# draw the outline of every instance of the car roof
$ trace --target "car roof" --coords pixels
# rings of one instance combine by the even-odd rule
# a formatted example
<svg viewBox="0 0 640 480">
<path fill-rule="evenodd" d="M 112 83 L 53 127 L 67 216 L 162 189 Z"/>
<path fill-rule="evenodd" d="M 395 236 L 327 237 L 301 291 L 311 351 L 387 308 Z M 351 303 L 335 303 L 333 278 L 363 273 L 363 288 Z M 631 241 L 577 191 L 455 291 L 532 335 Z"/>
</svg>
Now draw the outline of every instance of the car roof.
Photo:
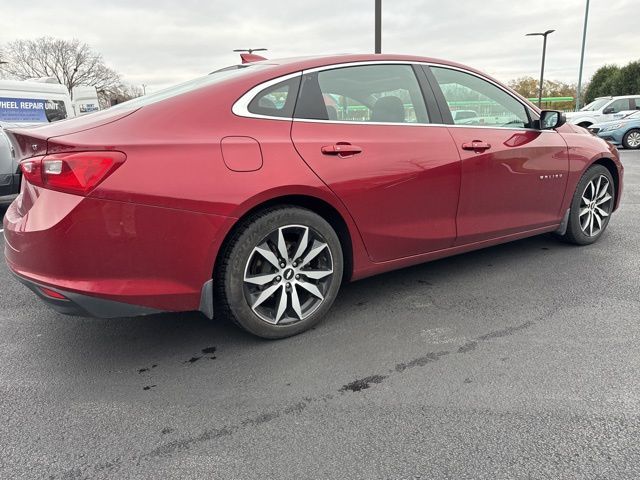
<svg viewBox="0 0 640 480">
<path fill-rule="evenodd" d="M 607 96 L 597 97 L 596 100 L 603 99 L 616 99 L 635 98 L 640 98 L 640 95 L 622 95 L 620 96 Z"/>
<path fill-rule="evenodd" d="M 477 74 L 490 80 L 498 84 L 507 90 L 523 98 L 512 89 L 486 73 L 469 66 L 455 62 L 437 58 L 413 55 L 399 54 L 336 54 L 334 55 L 310 56 L 304 56 L 284 58 L 268 59 L 256 62 L 251 62 L 250 65 L 261 65 L 273 67 L 269 73 L 270 76 L 277 76 L 302 70 L 307 70 L 320 67 L 352 63 L 369 62 L 398 62 L 425 63 L 458 68 Z M 524 99 L 530 107 L 535 111 L 539 110 L 537 106 L 525 99 Z"/>
<path fill-rule="evenodd" d="M 262 61 L 251 63 L 270 65 L 290 66 L 296 69 L 307 69 L 344 63 L 367 62 L 402 61 L 420 63 L 432 63 L 466 69 L 487 76 L 487 75 L 471 67 L 454 62 L 436 58 L 412 55 L 394 54 L 336 54 L 332 55 L 310 56 L 303 56 L 272 59 L 266 59 Z"/>
</svg>

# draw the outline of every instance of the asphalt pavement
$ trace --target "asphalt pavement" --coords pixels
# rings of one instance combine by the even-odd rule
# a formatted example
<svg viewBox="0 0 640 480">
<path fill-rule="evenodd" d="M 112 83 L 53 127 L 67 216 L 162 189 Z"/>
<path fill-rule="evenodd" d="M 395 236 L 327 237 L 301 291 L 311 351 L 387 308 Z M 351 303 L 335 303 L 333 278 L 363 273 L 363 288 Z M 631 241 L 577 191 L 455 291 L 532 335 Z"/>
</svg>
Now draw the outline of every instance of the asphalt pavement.
<svg viewBox="0 0 640 480">
<path fill-rule="evenodd" d="M 68 317 L 51 311 L 11 277 L 3 261 L 0 267 L 0 479 L 41 478 L 380 479 L 639 479 L 640 473 L 640 152 L 623 152 L 626 180 L 623 202 L 600 242 L 581 248 L 559 243 L 550 236 L 540 236 L 374 277 L 344 286 L 329 316 L 312 331 L 280 342 L 254 338 L 225 322 L 208 320 L 196 313 L 107 320 Z"/>
</svg>

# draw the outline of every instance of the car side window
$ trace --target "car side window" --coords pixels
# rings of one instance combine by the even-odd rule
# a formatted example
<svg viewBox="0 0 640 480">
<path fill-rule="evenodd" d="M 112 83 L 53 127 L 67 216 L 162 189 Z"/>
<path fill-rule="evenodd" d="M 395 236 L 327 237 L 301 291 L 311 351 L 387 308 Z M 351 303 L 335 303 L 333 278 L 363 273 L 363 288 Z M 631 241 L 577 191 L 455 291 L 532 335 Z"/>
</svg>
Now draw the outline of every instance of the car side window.
<svg viewBox="0 0 640 480">
<path fill-rule="evenodd" d="M 629 103 L 629 99 L 617 99 L 608 106 L 607 109 L 613 109 L 611 113 L 618 113 L 622 111 L 632 110 L 631 109 Z"/>
<path fill-rule="evenodd" d="M 299 76 L 266 88 L 256 95 L 248 105 L 248 111 L 255 114 L 276 117 L 292 118 L 298 86 L 300 81 Z"/>
<path fill-rule="evenodd" d="M 494 127 L 519 128 L 530 128 L 530 120 L 526 109 L 523 104 L 506 92 L 493 84 L 474 75 L 448 68 L 430 67 L 451 112 L 454 124 L 461 125 L 474 125 Z M 455 114 L 459 111 L 463 111 L 463 114 Z"/>
<path fill-rule="evenodd" d="M 408 65 L 364 65 L 351 67 L 342 67 L 305 74 L 303 78 L 294 118 L 350 122 L 385 123 L 429 123 L 429 117 L 419 84 L 412 67 Z"/>
</svg>

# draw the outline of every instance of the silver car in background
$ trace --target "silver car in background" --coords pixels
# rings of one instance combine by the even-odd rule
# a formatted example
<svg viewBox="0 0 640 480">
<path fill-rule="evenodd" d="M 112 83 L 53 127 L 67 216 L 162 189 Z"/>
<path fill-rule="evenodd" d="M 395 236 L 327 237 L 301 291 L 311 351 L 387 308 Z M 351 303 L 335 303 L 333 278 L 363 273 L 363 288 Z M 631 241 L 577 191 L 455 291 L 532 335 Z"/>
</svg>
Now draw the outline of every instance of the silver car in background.
<svg viewBox="0 0 640 480">
<path fill-rule="evenodd" d="M 5 206 L 12 202 L 19 192 L 20 186 L 20 181 L 21 177 L 19 173 L 15 152 L 8 138 L 0 124 L 0 206 Z"/>
</svg>

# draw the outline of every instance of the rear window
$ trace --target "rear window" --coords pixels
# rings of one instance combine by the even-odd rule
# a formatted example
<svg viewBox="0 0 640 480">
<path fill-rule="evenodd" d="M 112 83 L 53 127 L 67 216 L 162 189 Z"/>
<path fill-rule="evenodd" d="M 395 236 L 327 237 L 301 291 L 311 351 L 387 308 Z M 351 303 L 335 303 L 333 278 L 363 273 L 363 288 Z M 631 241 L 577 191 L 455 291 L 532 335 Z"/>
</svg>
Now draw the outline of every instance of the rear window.
<svg viewBox="0 0 640 480">
<path fill-rule="evenodd" d="M 215 71 L 209 74 L 163 90 L 130 100 L 109 108 L 110 111 L 122 109 L 126 110 L 143 107 L 160 101 L 186 93 L 224 81 L 230 78 L 244 75 L 248 72 L 255 72 L 256 69 L 269 67 L 266 65 L 253 65 L 250 64 L 246 65 L 229 67 Z"/>
</svg>

